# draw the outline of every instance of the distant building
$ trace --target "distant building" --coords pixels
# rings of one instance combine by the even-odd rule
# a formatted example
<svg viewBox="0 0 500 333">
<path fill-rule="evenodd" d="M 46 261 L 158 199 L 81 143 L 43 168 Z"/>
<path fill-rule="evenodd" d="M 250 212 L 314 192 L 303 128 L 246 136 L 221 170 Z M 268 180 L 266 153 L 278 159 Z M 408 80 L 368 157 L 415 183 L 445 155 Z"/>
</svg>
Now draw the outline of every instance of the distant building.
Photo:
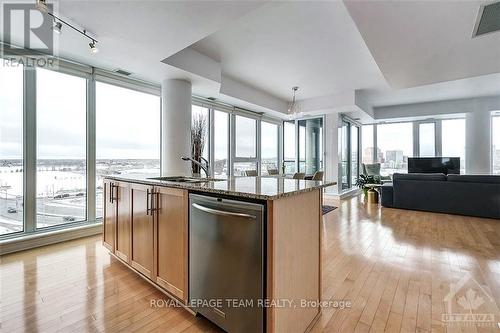
<svg viewBox="0 0 500 333">
<path fill-rule="evenodd" d="M 388 162 L 402 163 L 404 160 L 404 158 L 403 151 L 399 150 L 390 150 L 385 152 L 387 153 L 385 154 L 386 158 L 385 161 Z"/>
<path fill-rule="evenodd" d="M 373 156 L 375 155 L 375 161 L 383 162 L 383 154 L 380 148 L 377 148 L 376 151 L 376 155 L 374 154 L 375 150 L 375 148 L 373 147 L 368 147 L 364 149 L 362 159 L 364 162 L 368 162 L 373 160 Z"/>
</svg>

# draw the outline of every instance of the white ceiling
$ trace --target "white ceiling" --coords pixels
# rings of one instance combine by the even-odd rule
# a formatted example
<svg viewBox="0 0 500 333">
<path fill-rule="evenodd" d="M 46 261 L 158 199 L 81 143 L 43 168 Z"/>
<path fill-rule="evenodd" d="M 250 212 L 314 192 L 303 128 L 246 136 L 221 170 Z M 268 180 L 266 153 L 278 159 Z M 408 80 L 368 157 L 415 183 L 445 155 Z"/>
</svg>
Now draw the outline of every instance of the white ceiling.
<svg viewBox="0 0 500 333">
<path fill-rule="evenodd" d="M 263 1 L 98 1 L 62 0 L 56 9 L 62 17 L 81 28 L 85 28 L 99 40 L 99 54 L 91 55 L 85 38 L 65 27 L 59 41 L 60 57 L 111 70 L 121 69 L 132 72 L 133 76 L 158 83 L 167 78 L 179 78 L 191 80 L 194 94 L 216 97 L 249 108 L 259 109 L 259 104 L 252 100 L 242 101 L 220 93 L 221 83 L 161 61 L 189 47 L 219 62 L 222 77 L 230 78 L 249 88 L 248 96 L 259 96 L 250 89 L 255 86 L 267 99 L 274 96 L 277 101 L 285 102 L 290 99 L 292 85 L 300 86 L 298 100 L 325 101 L 330 105 L 336 104 L 336 96 L 353 95 L 356 90 L 368 105 L 379 106 L 500 94 L 500 32 L 471 39 L 472 30 L 480 3 L 476 1 L 290 1 L 271 2 Z"/>
<path fill-rule="evenodd" d="M 366 88 L 380 88 L 386 86 L 385 81 L 343 3 L 339 1 L 309 2 L 285 2 L 269 3 L 193 45 L 194 49 L 220 62 L 223 73 L 266 91 L 286 100 L 290 99 L 292 86 L 299 86 L 298 99 L 306 99 L 331 94 L 335 92 Z"/>
<path fill-rule="evenodd" d="M 349 12 L 355 22 L 375 60 L 392 88 L 406 88 L 500 72 L 500 33 L 493 33 L 474 38 L 471 38 L 480 6 L 486 1 L 464 0 L 460 1 L 344 1 Z"/>
<path fill-rule="evenodd" d="M 213 33 L 230 22 L 261 6 L 264 1 L 244 1 L 240 2 L 222 1 L 173 1 L 165 0 L 143 1 L 94 1 L 64 0 L 55 2 L 49 0 L 49 3 L 54 3 L 56 14 L 82 29 L 86 29 L 90 35 L 98 40 L 99 54 L 90 55 L 87 39 L 65 26 L 61 35 L 55 35 L 59 40 L 59 55 L 65 58 L 102 68 L 111 70 L 122 69 L 133 73 L 135 77 L 156 82 L 172 77 L 198 80 L 192 75 L 163 64 L 161 60 Z M 12 41 L 23 40 L 18 36 L 13 36 Z M 21 28 L 13 31 L 22 32 Z"/>
</svg>

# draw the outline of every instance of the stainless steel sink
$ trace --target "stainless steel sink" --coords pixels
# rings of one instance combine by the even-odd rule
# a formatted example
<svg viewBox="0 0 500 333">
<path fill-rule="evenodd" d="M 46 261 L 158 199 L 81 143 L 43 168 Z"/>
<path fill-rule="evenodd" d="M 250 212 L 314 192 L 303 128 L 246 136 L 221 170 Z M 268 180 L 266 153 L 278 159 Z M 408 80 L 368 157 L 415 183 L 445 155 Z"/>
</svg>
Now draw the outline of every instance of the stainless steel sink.
<svg viewBox="0 0 500 333">
<path fill-rule="evenodd" d="M 206 178 L 189 177 L 183 176 L 173 176 L 169 177 L 157 177 L 147 178 L 149 179 L 165 181 L 171 182 L 186 183 L 196 184 L 197 183 L 203 183 L 213 181 L 221 181 L 224 179 Z"/>
</svg>

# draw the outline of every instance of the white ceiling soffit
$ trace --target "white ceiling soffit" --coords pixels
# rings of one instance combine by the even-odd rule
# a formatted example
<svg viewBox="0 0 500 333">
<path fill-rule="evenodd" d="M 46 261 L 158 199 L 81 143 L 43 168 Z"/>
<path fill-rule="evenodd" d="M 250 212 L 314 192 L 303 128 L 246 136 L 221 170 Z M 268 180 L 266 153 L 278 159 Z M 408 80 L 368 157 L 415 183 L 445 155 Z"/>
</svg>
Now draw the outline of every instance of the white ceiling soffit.
<svg viewBox="0 0 500 333">
<path fill-rule="evenodd" d="M 494 33 L 472 38 L 474 27 L 480 6 L 485 1 L 356 1 L 344 0 L 345 4 L 379 67 L 392 88 L 404 88 L 500 72 L 500 33 Z"/>
<path fill-rule="evenodd" d="M 88 40 L 64 25 L 62 33 L 58 38 L 58 50 L 61 57 L 109 70 L 122 69 L 132 72 L 132 76 L 159 83 L 166 78 L 181 78 L 193 80 L 195 85 L 197 78 L 175 68 L 162 64 L 161 60 L 183 49 L 201 39 L 215 32 L 228 24 L 262 5 L 264 1 L 170 1 L 166 0 L 144 1 L 60 1 L 55 3 L 56 14 L 82 29 L 87 29 L 90 35 L 98 40 L 99 53 L 91 55 L 89 51 Z M 13 41 L 19 45 L 23 36 L 13 36 Z"/>
<path fill-rule="evenodd" d="M 260 112 L 272 113 L 273 115 L 282 117 L 286 115 L 287 111 L 287 102 L 257 88 L 248 85 L 232 78 L 222 73 L 221 64 L 209 57 L 189 47 L 161 61 L 168 65 L 182 70 L 218 85 L 219 89 L 211 94 L 207 95 L 207 92 L 203 91 L 199 94 L 203 97 L 208 97 L 218 99 L 226 103 L 231 103 L 238 107 L 251 109 Z"/>
<path fill-rule="evenodd" d="M 299 85 L 298 100 L 330 95 L 338 92 L 366 88 L 377 88 L 386 87 L 385 81 L 342 1 L 299 2 L 290 1 L 271 3 L 261 7 L 193 45 L 195 50 L 221 63 L 222 72 L 247 84 L 261 89 L 284 100 L 289 100 L 291 96 L 291 86 Z"/>
<path fill-rule="evenodd" d="M 419 103 L 420 102 L 427 102 L 477 97 L 498 95 L 500 92 L 500 73 L 457 80 L 438 83 L 416 87 L 396 90 L 376 91 L 359 91 L 359 93 L 366 102 L 374 107 Z"/>
</svg>

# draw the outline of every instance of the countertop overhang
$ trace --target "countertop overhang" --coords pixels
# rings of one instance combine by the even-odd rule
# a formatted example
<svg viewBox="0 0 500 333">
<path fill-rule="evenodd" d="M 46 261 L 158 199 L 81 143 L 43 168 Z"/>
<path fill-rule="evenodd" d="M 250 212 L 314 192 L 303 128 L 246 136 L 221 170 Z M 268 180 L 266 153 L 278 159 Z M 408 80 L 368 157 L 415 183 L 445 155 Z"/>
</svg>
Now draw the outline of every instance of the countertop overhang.
<svg viewBox="0 0 500 333">
<path fill-rule="evenodd" d="M 112 180 L 136 183 L 148 185 L 184 189 L 192 191 L 202 192 L 263 200 L 275 200 L 283 197 L 296 195 L 298 194 L 336 185 L 337 183 L 333 181 L 298 180 L 289 178 L 273 176 L 241 177 L 214 177 L 218 180 L 199 183 L 183 183 L 154 179 L 155 175 L 133 174 L 131 175 L 108 175 L 103 178 Z M 164 176 L 172 176 L 170 175 L 161 175 Z"/>
</svg>

